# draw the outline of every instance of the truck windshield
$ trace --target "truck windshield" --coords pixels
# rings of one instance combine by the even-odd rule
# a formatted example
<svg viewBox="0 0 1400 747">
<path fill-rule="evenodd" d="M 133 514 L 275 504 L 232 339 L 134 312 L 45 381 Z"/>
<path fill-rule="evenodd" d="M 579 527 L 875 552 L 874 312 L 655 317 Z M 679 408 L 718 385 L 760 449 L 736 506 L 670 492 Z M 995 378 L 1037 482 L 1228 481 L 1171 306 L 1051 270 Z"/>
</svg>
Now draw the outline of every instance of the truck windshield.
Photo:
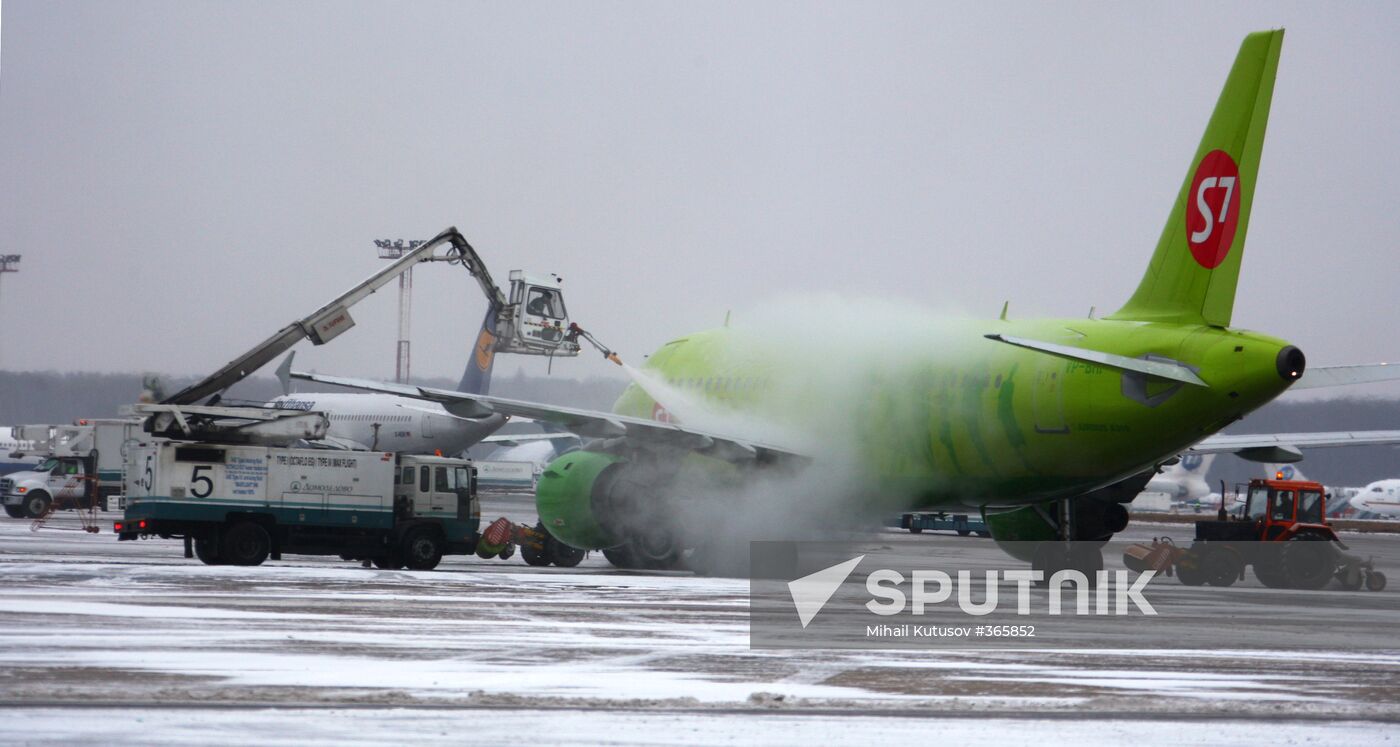
<svg viewBox="0 0 1400 747">
<path fill-rule="evenodd" d="M 43 472 L 52 472 L 59 464 L 59 460 L 52 458 L 48 458 L 43 461 L 34 467 L 34 471 Z"/>
</svg>

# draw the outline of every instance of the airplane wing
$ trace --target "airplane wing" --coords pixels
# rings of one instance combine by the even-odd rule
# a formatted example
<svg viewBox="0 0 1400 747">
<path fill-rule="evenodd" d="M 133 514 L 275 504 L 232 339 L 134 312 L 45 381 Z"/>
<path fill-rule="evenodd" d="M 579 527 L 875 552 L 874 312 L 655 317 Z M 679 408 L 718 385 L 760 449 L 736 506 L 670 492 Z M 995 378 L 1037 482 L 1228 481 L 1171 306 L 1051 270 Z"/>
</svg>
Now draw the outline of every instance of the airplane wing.
<svg viewBox="0 0 1400 747">
<path fill-rule="evenodd" d="M 423 407 L 417 407 L 409 405 L 397 404 L 396 406 L 407 411 L 436 416 L 440 417 L 444 416 L 458 420 L 462 420 L 470 422 L 478 422 L 482 416 L 468 417 L 453 413 L 430 409 Z"/>
<path fill-rule="evenodd" d="M 1299 449 L 1352 446 L 1400 444 L 1400 430 L 1380 430 L 1376 431 L 1352 431 L 1232 435 L 1218 434 L 1208 437 L 1190 448 L 1187 452 L 1200 454 L 1229 453 L 1251 461 L 1289 463 L 1303 459 Z"/>
<path fill-rule="evenodd" d="M 557 425 L 580 436 L 603 438 L 629 437 L 643 439 L 649 443 L 698 451 L 717 458 L 735 462 L 755 460 L 770 462 L 806 458 L 795 451 L 779 446 L 714 433 L 677 424 L 595 411 L 584 410 L 432 388 L 290 371 L 293 378 L 440 403 L 449 412 L 460 417 L 474 418 L 493 413 L 528 418 Z"/>
<path fill-rule="evenodd" d="M 566 432 L 550 433 L 515 434 L 511 435 L 494 435 L 482 439 L 481 443 L 512 446 L 532 442 L 571 439 L 578 439 L 577 434 Z"/>
</svg>

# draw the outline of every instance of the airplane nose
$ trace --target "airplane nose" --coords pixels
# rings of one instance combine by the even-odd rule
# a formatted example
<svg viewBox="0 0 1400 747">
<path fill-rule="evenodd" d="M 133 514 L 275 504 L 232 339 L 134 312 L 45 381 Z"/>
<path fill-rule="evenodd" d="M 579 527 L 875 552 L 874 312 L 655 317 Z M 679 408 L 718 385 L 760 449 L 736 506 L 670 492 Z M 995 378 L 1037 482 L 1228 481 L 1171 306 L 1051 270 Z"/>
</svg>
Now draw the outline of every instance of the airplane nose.
<svg viewBox="0 0 1400 747">
<path fill-rule="evenodd" d="M 1281 349 L 1276 359 L 1277 370 L 1281 378 L 1290 381 L 1295 381 L 1303 376 L 1306 366 L 1306 359 L 1302 351 L 1295 346 L 1290 345 Z"/>
</svg>

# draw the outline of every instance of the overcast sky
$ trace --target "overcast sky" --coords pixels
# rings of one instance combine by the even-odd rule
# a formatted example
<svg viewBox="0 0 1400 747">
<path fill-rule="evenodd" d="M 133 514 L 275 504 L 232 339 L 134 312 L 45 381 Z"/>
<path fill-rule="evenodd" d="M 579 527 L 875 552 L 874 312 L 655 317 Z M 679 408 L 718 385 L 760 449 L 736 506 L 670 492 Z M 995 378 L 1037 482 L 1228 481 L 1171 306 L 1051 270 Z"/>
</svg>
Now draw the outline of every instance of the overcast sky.
<svg viewBox="0 0 1400 747">
<path fill-rule="evenodd" d="M 1249 30 L 1287 27 L 1234 323 L 1295 341 L 1315 364 L 1400 359 L 1400 4 L 682 3 L 44 2 L 5 0 L 0 43 L 0 253 L 22 253 L 21 273 L 0 279 L 0 368 L 205 373 L 379 268 L 373 238 L 425 238 L 456 224 L 483 254 L 499 280 L 516 267 L 563 274 L 571 316 L 635 361 L 679 333 L 716 325 L 769 297 L 816 292 L 887 298 L 992 318 L 1009 298 L 1013 317 L 1115 310 L 1138 283 L 1240 41 Z M 459 375 L 485 303 L 463 271 L 438 265 L 418 272 L 413 325 L 415 375 Z M 392 378 L 396 321 L 393 286 L 354 310 L 360 327 L 326 347 L 299 346 L 299 364 L 326 372 Z M 556 374 L 617 374 L 593 357 L 555 363 Z"/>
</svg>

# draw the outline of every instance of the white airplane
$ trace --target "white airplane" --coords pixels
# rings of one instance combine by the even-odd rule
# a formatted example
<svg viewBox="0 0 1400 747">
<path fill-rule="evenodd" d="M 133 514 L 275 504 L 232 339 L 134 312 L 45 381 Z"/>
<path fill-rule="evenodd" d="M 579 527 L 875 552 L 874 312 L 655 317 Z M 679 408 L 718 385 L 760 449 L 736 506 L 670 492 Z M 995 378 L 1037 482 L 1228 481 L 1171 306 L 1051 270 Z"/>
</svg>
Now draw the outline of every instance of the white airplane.
<svg viewBox="0 0 1400 747">
<path fill-rule="evenodd" d="M 1184 453 L 1181 461 L 1168 467 L 1147 483 L 1147 487 L 1142 488 L 1143 494 L 1162 494 L 1176 504 L 1209 504 L 1211 496 L 1219 500 L 1219 495 L 1211 491 L 1210 484 L 1205 483 L 1205 473 L 1211 469 L 1211 463 L 1215 461 L 1215 455 L 1208 453 Z"/>
<path fill-rule="evenodd" d="M 453 414 L 439 404 L 387 394 L 367 393 L 322 393 L 285 394 L 267 403 L 274 408 L 325 412 L 329 418 L 328 437 L 321 442 L 331 447 L 425 454 L 455 455 L 486 438 L 509 420 L 509 416 L 495 413 L 476 413 Z M 457 390 L 469 394 L 488 395 L 494 360 L 488 324 L 494 325 L 495 315 L 493 310 L 487 314 Z M 283 371 L 290 368 L 290 355 L 278 372 L 287 386 Z"/>
<path fill-rule="evenodd" d="M 491 461 L 514 462 L 528 462 L 534 464 L 536 473 L 542 472 L 547 465 L 561 454 L 581 445 L 582 441 L 577 435 L 566 432 L 545 432 L 541 433 L 494 435 L 483 439 L 483 444 L 494 445 L 498 447 L 488 455 Z"/>
<path fill-rule="evenodd" d="M 1373 482 L 1360 489 L 1358 493 L 1351 498 L 1349 505 L 1357 511 L 1371 514 L 1370 518 L 1393 520 L 1400 517 L 1400 479 L 1392 478 Z"/>
</svg>

